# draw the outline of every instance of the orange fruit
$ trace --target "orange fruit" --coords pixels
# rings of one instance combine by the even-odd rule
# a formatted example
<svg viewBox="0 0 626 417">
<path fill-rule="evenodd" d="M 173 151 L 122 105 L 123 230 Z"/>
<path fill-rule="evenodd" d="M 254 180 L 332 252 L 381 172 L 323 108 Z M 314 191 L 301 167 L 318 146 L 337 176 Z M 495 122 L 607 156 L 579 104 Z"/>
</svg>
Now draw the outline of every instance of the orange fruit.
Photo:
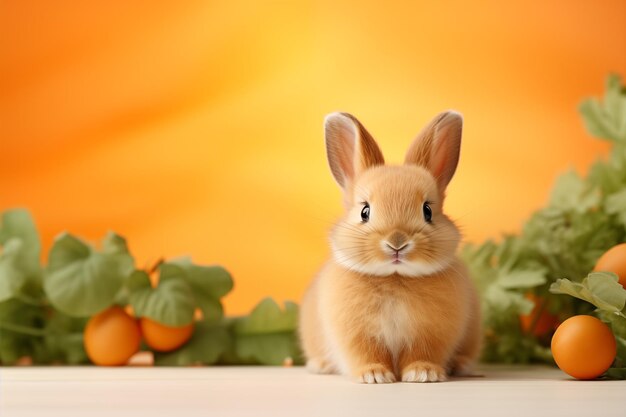
<svg viewBox="0 0 626 417">
<path fill-rule="evenodd" d="M 594 271 L 605 271 L 612 272 L 618 275 L 620 284 L 626 289 L 626 242 L 615 246 L 610 249 L 601 256 L 594 267 Z"/>
<path fill-rule="evenodd" d="M 597 318 L 591 316 L 579 315 L 565 320 L 557 329 L 552 339 L 551 346 L 553 357 L 560 369 L 574 378 L 586 380 L 595 378 L 603 374 L 612 364 L 616 355 L 616 341 L 609 327 Z"/>
<path fill-rule="evenodd" d="M 167 326 L 146 317 L 141 317 L 140 322 L 141 330 L 146 344 L 155 351 L 168 352 L 177 349 L 188 341 L 192 335 L 194 328 L 193 322 L 187 325 L 178 327 Z"/>
<path fill-rule="evenodd" d="M 555 329 L 558 325 L 558 317 L 550 313 L 544 304 L 545 302 L 543 298 L 531 293 L 525 295 L 525 297 L 534 303 L 534 309 L 528 314 L 520 315 L 520 324 L 524 333 L 530 333 L 531 331 L 534 336 L 539 337 L 544 335 Z"/>
<path fill-rule="evenodd" d="M 135 319 L 131 318 L 120 306 L 113 306 L 97 314 L 90 319 L 87 324 L 84 331 L 84 347 L 89 358 L 95 365 L 112 366 L 117 366 L 126 364 L 130 357 L 139 350 L 141 338 L 139 327 Z"/>
</svg>

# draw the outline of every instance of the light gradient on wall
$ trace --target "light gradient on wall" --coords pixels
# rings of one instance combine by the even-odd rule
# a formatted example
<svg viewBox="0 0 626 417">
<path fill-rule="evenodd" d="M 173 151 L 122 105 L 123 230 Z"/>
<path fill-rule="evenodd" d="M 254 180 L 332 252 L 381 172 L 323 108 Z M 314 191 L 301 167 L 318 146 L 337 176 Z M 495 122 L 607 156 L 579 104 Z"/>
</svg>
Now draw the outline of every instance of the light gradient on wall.
<svg viewBox="0 0 626 417">
<path fill-rule="evenodd" d="M 626 3 L 622 1 L 564 1 L 418 1 L 387 7 L 378 2 L 230 2 L 226 1 L 50 2 L 1 2 L 0 14 L 0 210 L 17 206 L 31 208 L 48 249 L 55 235 L 65 229 L 95 241 L 110 228 L 126 236 L 140 267 L 163 255 L 171 257 L 189 254 L 201 262 L 222 264 L 232 271 L 237 285 L 226 301 L 228 314 L 244 313 L 263 296 L 298 300 L 308 282 L 327 255 L 326 232 L 340 210 L 340 194 L 327 168 L 323 146 L 322 117 L 338 109 L 355 114 L 378 140 L 389 160 L 399 162 L 412 138 L 430 118 L 443 109 L 455 108 L 466 116 L 460 167 L 449 191 L 448 210 L 461 225 L 467 240 L 476 241 L 518 230 L 526 217 L 545 202 L 555 176 L 572 166 L 583 172 L 592 161 L 607 153 L 607 145 L 586 135 L 575 107 L 585 96 L 601 94 L 607 72 L 626 74 Z"/>
</svg>

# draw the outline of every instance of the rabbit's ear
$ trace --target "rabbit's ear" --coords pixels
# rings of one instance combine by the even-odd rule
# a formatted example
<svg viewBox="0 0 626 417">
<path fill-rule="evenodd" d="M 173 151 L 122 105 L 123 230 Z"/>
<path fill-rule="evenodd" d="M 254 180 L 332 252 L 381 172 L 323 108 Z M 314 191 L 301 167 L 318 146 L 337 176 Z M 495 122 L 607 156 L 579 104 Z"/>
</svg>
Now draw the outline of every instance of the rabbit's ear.
<svg viewBox="0 0 626 417">
<path fill-rule="evenodd" d="M 331 113 L 325 119 L 325 138 L 328 161 L 333 175 L 338 184 L 345 189 L 347 185 L 354 180 L 355 176 L 371 166 L 384 164 L 384 158 L 377 144 L 373 138 L 354 116 L 346 113 Z"/>
<path fill-rule="evenodd" d="M 436 180 L 439 190 L 443 193 L 454 174 L 458 164 L 461 141 L 463 120 L 461 114 L 453 111 L 447 111 L 436 116 L 418 135 L 411 145 L 405 158 L 405 163 L 419 165 L 429 170 Z"/>
</svg>

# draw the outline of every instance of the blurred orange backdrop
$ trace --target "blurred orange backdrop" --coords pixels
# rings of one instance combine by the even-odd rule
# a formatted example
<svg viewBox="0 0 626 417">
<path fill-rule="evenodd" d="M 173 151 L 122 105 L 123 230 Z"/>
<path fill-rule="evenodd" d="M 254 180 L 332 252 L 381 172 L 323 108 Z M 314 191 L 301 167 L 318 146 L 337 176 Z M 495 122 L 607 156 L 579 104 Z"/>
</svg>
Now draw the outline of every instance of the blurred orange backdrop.
<svg viewBox="0 0 626 417">
<path fill-rule="evenodd" d="M 223 264 L 233 273 L 237 286 L 225 301 L 228 314 L 247 312 L 262 296 L 298 300 L 311 277 L 327 255 L 326 232 L 341 209 L 339 192 L 327 168 L 323 146 L 322 120 L 326 113 L 340 109 L 355 114 L 379 141 L 389 160 L 399 162 L 414 135 L 439 111 L 453 107 L 465 115 L 464 141 L 460 166 L 449 191 L 448 210 L 462 226 L 467 240 L 477 241 L 519 229 L 524 219 L 545 202 L 556 175 L 572 166 L 583 172 L 593 160 L 607 153 L 608 145 L 587 136 L 575 108 L 585 96 L 601 94 L 607 73 L 626 74 L 626 1 L 414 1 L 403 3 L 316 1 L 303 2 L 153 1 L 124 2 L 32 1 L 0 1 L 0 209 L 25 206 L 35 215 L 46 250 L 63 229 L 96 241 L 110 228 L 126 236 L 140 266 L 160 256 L 192 255 L 198 262 Z"/>
</svg>

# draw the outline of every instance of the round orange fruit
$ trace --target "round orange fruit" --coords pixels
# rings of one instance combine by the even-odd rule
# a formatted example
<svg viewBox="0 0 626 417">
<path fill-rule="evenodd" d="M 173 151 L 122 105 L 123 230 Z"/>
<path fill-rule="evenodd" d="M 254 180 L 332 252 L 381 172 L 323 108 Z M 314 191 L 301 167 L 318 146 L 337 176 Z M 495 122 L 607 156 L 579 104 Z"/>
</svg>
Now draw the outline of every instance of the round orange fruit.
<svg viewBox="0 0 626 417">
<path fill-rule="evenodd" d="M 603 374 L 612 364 L 616 355 L 616 340 L 609 327 L 597 318 L 585 315 L 578 315 L 565 320 L 557 329 L 552 339 L 551 346 L 553 356 L 555 361 L 561 370 L 575 378 L 584 380 L 593 379 Z"/>
<path fill-rule="evenodd" d="M 612 272 L 618 275 L 620 284 L 626 289 L 626 242 L 615 246 L 610 249 L 601 256 L 594 267 L 594 271 L 605 271 Z"/>
<path fill-rule="evenodd" d="M 131 318 L 120 306 L 113 306 L 97 314 L 90 319 L 87 324 L 84 331 L 84 347 L 89 358 L 95 365 L 112 366 L 117 366 L 126 364 L 132 355 L 139 350 L 141 338 L 139 327 L 135 319 Z"/>
<path fill-rule="evenodd" d="M 140 320 L 142 334 L 147 345 L 153 350 L 161 352 L 167 352 L 175 350 L 187 342 L 192 335 L 194 328 L 193 322 L 187 325 L 178 327 L 167 326 L 143 316 Z"/>
</svg>

